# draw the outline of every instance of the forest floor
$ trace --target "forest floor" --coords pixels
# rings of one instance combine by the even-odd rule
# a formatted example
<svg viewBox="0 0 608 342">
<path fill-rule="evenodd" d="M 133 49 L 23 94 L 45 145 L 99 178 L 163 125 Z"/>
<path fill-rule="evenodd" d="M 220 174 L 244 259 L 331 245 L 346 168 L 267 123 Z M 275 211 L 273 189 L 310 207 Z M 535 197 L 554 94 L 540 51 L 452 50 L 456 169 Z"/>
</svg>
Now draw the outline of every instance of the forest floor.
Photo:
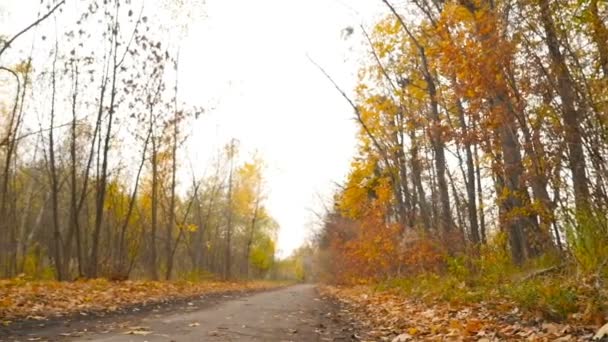
<svg viewBox="0 0 608 342">
<path fill-rule="evenodd" d="M 12 281 L 2 281 L 0 288 L 0 341 L 279 341 L 386 341 L 393 342 L 416 341 L 588 341 L 593 339 L 598 327 L 565 321 L 559 322 L 548 320 L 500 299 L 475 303 L 455 303 L 439 299 L 419 298 L 372 286 L 341 287 L 305 285 L 285 286 L 285 283 L 257 282 L 113 282 L 102 280 L 69 283 Z"/>
<path fill-rule="evenodd" d="M 204 281 L 196 282 L 179 281 L 175 282 L 145 281 L 129 281 L 113 282 L 102 279 L 72 282 L 34 281 L 18 278 L 7 280 L 0 280 L 0 340 L 14 333 L 22 331 L 39 330 L 50 326 L 68 325 L 72 322 L 79 321 L 93 320 L 97 318 L 118 316 L 128 314 L 153 311 L 201 299 L 212 298 L 220 298 L 225 295 L 238 295 L 258 292 L 286 286 L 288 283 L 263 281 L 237 282 Z"/>
<path fill-rule="evenodd" d="M 572 323 L 549 321 L 498 299 L 495 303 L 485 302 L 473 304 L 456 304 L 440 300 L 429 301 L 421 298 L 412 298 L 389 290 L 378 290 L 371 286 L 339 287 L 323 286 L 320 291 L 322 295 L 340 302 L 344 319 L 357 323 L 360 341 L 385 341 L 394 342 L 417 341 L 478 341 L 482 342 L 505 341 L 592 341 L 599 327 Z M 604 337 L 608 332 L 596 334 Z"/>
<path fill-rule="evenodd" d="M 126 311 L 109 313 L 102 317 L 72 317 L 66 320 L 52 319 L 45 321 L 38 326 L 24 324 L 13 325 L 11 329 L 5 328 L 4 333 L 0 330 L 0 341 L 212 341 L 357 341 L 352 325 L 346 324 L 340 317 L 341 311 L 334 302 L 320 297 L 313 285 L 297 285 L 260 291 L 263 287 L 250 287 L 249 291 L 217 292 L 183 300 L 177 300 Z"/>
</svg>

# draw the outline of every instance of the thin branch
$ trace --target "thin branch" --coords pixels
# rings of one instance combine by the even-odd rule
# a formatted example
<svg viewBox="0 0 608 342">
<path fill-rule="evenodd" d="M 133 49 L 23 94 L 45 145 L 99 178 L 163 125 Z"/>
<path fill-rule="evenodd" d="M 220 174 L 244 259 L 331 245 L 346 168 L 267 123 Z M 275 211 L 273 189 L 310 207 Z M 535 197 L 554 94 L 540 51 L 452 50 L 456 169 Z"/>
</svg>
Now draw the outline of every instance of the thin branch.
<svg viewBox="0 0 608 342">
<path fill-rule="evenodd" d="M 0 51 L 0 57 L 6 51 L 15 40 L 28 31 L 41 23 L 53 14 L 60 6 L 64 4 L 66 0 L 62 0 L 57 4 L 48 12 L 43 16 L 38 19 L 28 26 L 19 32 L 6 42 L 5 41 L 4 45 Z"/>
<path fill-rule="evenodd" d="M 14 138 L 13 141 L 18 141 L 29 137 L 33 135 L 42 134 L 40 133 L 48 132 L 52 128 L 40 128 L 39 130 L 27 133 L 24 134 Z M 61 128 L 66 127 L 71 125 L 71 120 L 70 122 L 59 125 L 55 125 L 52 129 L 53 129 L 56 130 Z M 9 140 L 5 138 L 1 141 L 0 142 L 0 147 L 3 146 L 8 145 L 9 141 Z"/>
<path fill-rule="evenodd" d="M 398 90 L 396 86 L 389 75 L 386 69 L 382 63 L 379 56 L 376 51 L 374 47 L 373 42 L 371 38 L 363 26 L 364 25 L 360 25 L 360 27 L 370 47 L 370 50 L 376 62 L 382 73 L 388 82 L 395 93 L 395 94 L 399 94 Z"/>
<path fill-rule="evenodd" d="M 360 111 L 358 107 L 342 89 L 324 69 L 309 56 L 307 54 L 307 57 L 311 63 L 317 67 L 323 74 L 333 85 L 347 102 L 348 102 L 353 109 L 357 120 L 361 125 L 366 133 L 372 141 L 380 153 L 384 155 L 384 150 L 376 138 L 371 132 L 365 123 L 363 119 Z"/>
</svg>

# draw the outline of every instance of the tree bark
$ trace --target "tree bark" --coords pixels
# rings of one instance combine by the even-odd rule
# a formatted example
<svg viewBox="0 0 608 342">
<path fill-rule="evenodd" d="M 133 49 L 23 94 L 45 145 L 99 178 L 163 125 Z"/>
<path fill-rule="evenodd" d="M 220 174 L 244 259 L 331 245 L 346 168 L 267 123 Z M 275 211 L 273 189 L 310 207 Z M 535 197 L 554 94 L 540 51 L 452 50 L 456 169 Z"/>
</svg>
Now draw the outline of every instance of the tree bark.
<svg viewBox="0 0 608 342">
<path fill-rule="evenodd" d="M 61 257 L 62 250 L 61 235 L 59 225 L 59 189 L 54 147 L 54 131 L 55 109 L 56 87 L 56 66 L 58 51 L 58 45 L 56 41 L 55 48 L 55 58 L 53 63 L 52 76 L 52 93 L 50 118 L 49 141 L 49 160 L 51 187 L 52 215 L 53 229 L 53 241 L 54 263 L 55 264 L 57 280 L 60 281 L 66 280 L 64 270 L 64 266 Z"/>
<path fill-rule="evenodd" d="M 539 0 L 540 18 L 544 28 L 546 36 L 545 42 L 549 52 L 553 74 L 557 78 L 558 92 L 560 96 L 562 108 L 562 114 L 564 125 L 564 135 L 569 151 L 569 167 L 572 173 L 572 177 L 577 214 L 590 215 L 590 210 L 588 180 L 585 170 L 586 164 L 581 133 L 580 123 L 583 115 L 577 110 L 575 102 L 575 87 L 564 57 L 560 50 L 560 46 L 555 27 L 551 13 L 550 5 L 548 0 Z"/>
</svg>

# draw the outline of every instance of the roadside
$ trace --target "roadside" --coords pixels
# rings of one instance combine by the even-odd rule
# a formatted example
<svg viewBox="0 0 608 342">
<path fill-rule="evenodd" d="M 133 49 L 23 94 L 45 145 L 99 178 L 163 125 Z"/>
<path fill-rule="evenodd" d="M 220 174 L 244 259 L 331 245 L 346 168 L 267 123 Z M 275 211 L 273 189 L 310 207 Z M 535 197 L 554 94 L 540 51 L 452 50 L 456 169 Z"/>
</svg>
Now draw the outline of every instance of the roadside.
<svg viewBox="0 0 608 342">
<path fill-rule="evenodd" d="M 41 330 L 75 326 L 76 328 L 85 327 L 89 322 L 102 323 L 107 319 L 110 324 L 115 317 L 129 318 L 152 312 L 165 312 L 190 303 L 196 302 L 213 304 L 214 302 L 223 298 L 230 298 L 286 286 L 288 283 L 259 281 L 255 282 L 220 282 L 216 281 L 196 282 L 162 282 L 140 281 L 111 282 L 103 279 L 73 282 L 36 282 L 15 279 L 0 281 L 0 339 L 13 335 L 22 335 L 34 330 Z"/>
<path fill-rule="evenodd" d="M 553 322 L 532 316 L 528 313 L 500 302 L 491 303 L 485 302 L 475 304 L 451 303 L 439 300 L 429 301 L 418 298 L 412 298 L 393 291 L 375 289 L 371 286 L 338 287 L 323 286 L 321 293 L 338 301 L 342 304 L 346 319 L 359 322 L 362 340 L 403 342 L 408 341 L 436 341 L 440 340 L 459 341 L 479 341 L 483 342 L 500 341 L 590 341 L 598 327 Z"/>
<path fill-rule="evenodd" d="M 188 301 L 184 300 L 150 306 L 129 312 L 113 313 L 104 317 L 88 318 L 75 318 L 41 327 L 23 326 L 0 337 L 2 341 L 30 340 L 71 341 L 85 340 L 90 341 L 204 341 L 357 341 L 353 326 L 342 319 L 342 312 L 336 304 L 319 296 L 313 285 L 296 285 L 267 291 L 244 291 L 233 293 L 218 293 L 207 295 Z"/>
</svg>

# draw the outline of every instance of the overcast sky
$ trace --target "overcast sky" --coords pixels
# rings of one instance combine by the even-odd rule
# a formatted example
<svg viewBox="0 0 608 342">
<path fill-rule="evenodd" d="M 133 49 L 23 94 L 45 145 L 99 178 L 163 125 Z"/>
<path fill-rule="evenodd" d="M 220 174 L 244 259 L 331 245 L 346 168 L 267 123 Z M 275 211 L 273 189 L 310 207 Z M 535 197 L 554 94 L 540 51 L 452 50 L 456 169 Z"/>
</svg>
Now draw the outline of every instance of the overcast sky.
<svg viewBox="0 0 608 342">
<path fill-rule="evenodd" d="M 365 48 L 357 30 L 359 23 L 370 24 L 383 10 L 379 0 L 219 0 L 207 0 L 203 7 L 193 7 L 197 11 L 204 11 L 204 15 L 196 15 L 180 45 L 180 90 L 183 101 L 206 108 L 207 113 L 194 123 L 186 150 L 187 156 L 197 170 L 203 172 L 218 149 L 232 138 L 238 139 L 245 156 L 257 151 L 267 163 L 268 209 L 281 226 L 278 245 L 284 257 L 308 238 L 314 216 L 310 210 L 321 211 L 321 199 L 330 202 L 335 182 L 343 181 L 356 147 L 356 129 L 351 108 L 324 77 L 307 59 L 307 54 L 320 64 L 347 90 L 352 89 Z M 0 32 L 12 32 L 35 19 L 39 0 L 0 0 L 5 13 L 0 19 Z M 346 27 L 355 27 L 355 35 L 343 40 L 342 32 Z M 151 10 L 159 2 L 146 0 L 146 10 Z M 181 0 L 188 6 L 188 0 Z"/>
</svg>

